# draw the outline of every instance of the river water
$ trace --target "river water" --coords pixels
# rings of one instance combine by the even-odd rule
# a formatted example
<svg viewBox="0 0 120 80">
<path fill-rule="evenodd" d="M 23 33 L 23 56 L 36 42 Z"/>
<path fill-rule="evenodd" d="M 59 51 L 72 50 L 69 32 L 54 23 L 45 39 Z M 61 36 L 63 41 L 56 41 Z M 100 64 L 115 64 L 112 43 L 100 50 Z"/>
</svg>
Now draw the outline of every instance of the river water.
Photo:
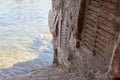
<svg viewBox="0 0 120 80">
<path fill-rule="evenodd" d="M 20 51 L 24 51 L 31 52 L 37 54 L 40 59 L 35 59 L 32 61 L 25 62 L 24 64 L 18 65 L 17 66 L 17 67 L 21 67 L 20 66 L 25 68 L 25 67 L 29 69 L 33 68 L 37 66 L 52 64 L 53 53 L 52 48 L 51 40 L 45 40 L 40 37 L 40 35 L 47 36 L 43 33 L 48 33 L 49 35 L 48 20 L 48 14 L 49 10 L 51 7 L 51 0 L 0 0 L 0 54 L 4 54 L 4 52 L 10 52 L 19 50 Z M 15 70 L 12 68 L 6 68 L 8 69 L 3 69 L 1 70 L 3 77 L 4 75 L 4 74 L 8 76 L 11 75 L 19 74 L 20 72 L 13 72 L 11 72 Z M 46 50 L 45 51 L 38 49 L 42 46 L 44 46 L 40 49 L 46 48 Z M 37 64 L 34 66 L 30 66 L 31 63 L 33 64 Z M 19 71 L 23 69 L 22 67 Z M 21 55 L 25 55 L 23 54 L 21 53 Z M 24 70 L 24 71 L 26 70 L 27 73 L 27 70 L 25 69 Z M 20 73 L 25 73 L 23 72 L 22 72 Z M 28 68 L 29 65 L 30 67 Z"/>
</svg>

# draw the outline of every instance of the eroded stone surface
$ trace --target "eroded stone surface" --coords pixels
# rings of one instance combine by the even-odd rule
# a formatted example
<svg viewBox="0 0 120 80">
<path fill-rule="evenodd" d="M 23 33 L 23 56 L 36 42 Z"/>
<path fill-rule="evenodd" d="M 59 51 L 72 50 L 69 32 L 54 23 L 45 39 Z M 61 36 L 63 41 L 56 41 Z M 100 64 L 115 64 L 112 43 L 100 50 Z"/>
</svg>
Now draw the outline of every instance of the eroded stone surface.
<svg viewBox="0 0 120 80">
<path fill-rule="evenodd" d="M 110 73 L 117 69 L 117 73 L 119 74 L 119 70 L 118 66 L 119 60 L 113 64 L 117 63 L 117 68 L 113 69 L 112 70 L 113 57 L 116 50 L 117 50 L 118 55 L 119 53 L 118 48 L 114 46 L 118 46 L 118 42 L 116 41 L 120 41 L 118 37 L 120 31 L 119 28 L 119 22 L 120 24 L 119 17 L 119 9 L 119 3 L 120 1 L 116 0 L 52 0 L 53 4 L 52 8 L 49 15 L 49 22 L 51 33 L 52 33 L 54 38 L 53 41 L 54 48 L 55 52 L 55 60 L 54 60 L 57 64 L 62 66 L 64 68 L 69 70 L 69 71 L 77 73 L 78 75 L 82 75 L 89 80 L 97 80 L 95 79 L 102 80 L 109 80 L 114 76 Z"/>
<path fill-rule="evenodd" d="M 14 76 L 16 80 L 20 77 L 23 80 L 52 80 L 112 80 L 112 78 L 116 78 L 119 80 L 120 74 L 120 66 L 119 62 L 120 62 L 119 58 L 120 50 L 119 52 L 120 44 L 120 25 L 119 27 L 120 19 L 120 1 L 118 0 L 52 0 L 52 9 L 50 10 L 49 17 L 49 21 L 50 30 L 53 36 L 54 57 L 54 63 L 55 63 L 62 68 L 58 69 L 58 67 L 46 68 L 36 70 L 24 76 Z M 78 76 L 75 75 L 77 74 Z"/>
<path fill-rule="evenodd" d="M 12 77 L 8 77 L 4 79 L 0 79 L 1 80 L 72 80 L 70 79 L 74 80 L 77 80 L 79 77 L 79 80 L 80 80 L 80 77 L 78 76 L 74 73 L 67 73 L 69 72 L 62 69 L 63 68 L 53 66 L 49 66 L 49 67 L 40 68 L 32 70 L 31 72 L 25 75 L 20 75 Z"/>
</svg>

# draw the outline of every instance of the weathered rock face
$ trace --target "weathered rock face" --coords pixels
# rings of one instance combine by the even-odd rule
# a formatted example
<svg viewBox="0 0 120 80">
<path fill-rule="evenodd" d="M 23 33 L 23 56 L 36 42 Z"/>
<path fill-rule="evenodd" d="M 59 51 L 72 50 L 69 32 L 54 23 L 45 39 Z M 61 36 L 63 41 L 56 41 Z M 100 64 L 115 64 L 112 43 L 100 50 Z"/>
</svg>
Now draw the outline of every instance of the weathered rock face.
<svg viewBox="0 0 120 80">
<path fill-rule="evenodd" d="M 49 17 L 49 22 L 50 30 L 53 36 L 54 54 L 54 63 L 55 63 L 62 66 L 63 68 L 67 69 L 71 72 L 75 72 L 79 75 L 81 75 L 88 80 L 109 80 L 113 77 L 117 77 L 118 79 L 120 76 L 120 44 L 120 1 L 118 0 L 52 0 L 52 9 L 50 10 Z"/>
<path fill-rule="evenodd" d="M 74 51 L 77 45 L 78 42 L 79 44 L 79 39 L 77 39 L 78 37 L 77 38 L 78 28 L 78 18 L 80 9 L 80 5 L 82 1 L 83 0 L 72 0 L 68 1 L 62 0 L 52 0 L 53 6 L 51 10 L 50 9 L 49 18 L 49 22 L 50 30 L 53 35 L 54 39 L 53 38 L 53 43 L 55 51 L 55 62 L 63 65 L 63 64 L 67 66 L 69 66 L 69 64 L 70 64 L 68 60 L 69 56 L 68 54 L 65 55 L 61 53 L 69 53 L 70 50 Z"/>
</svg>

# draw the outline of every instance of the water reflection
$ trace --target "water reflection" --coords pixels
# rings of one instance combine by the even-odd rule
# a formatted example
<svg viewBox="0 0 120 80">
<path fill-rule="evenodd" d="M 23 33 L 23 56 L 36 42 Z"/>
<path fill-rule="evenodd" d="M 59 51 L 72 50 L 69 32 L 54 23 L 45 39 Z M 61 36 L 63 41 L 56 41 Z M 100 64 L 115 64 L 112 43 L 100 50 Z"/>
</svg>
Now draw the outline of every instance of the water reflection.
<svg viewBox="0 0 120 80">
<path fill-rule="evenodd" d="M 51 0 L 0 0 L 0 54 L 4 54 L 9 52 L 9 54 L 14 53 L 11 51 L 21 51 L 18 53 L 25 51 L 39 54 L 44 53 L 39 51 L 38 47 L 44 44 L 39 43 L 42 41 L 40 37 L 38 36 L 42 33 L 47 33 L 49 32 L 48 23 L 48 14 L 49 10 L 51 7 Z M 49 41 L 45 41 L 50 45 L 50 48 L 48 49 L 52 49 L 52 46 L 50 42 Z M 46 59 L 48 60 L 46 61 L 50 61 L 46 63 L 51 64 L 52 62 L 52 58 L 49 58 L 51 59 L 50 60 Z M 47 53 L 49 57 L 49 51 L 47 52 L 45 52 L 46 54 Z M 0 61 L 1 59 L 3 57 L 0 57 Z M 50 52 L 51 54 L 52 52 L 51 50 Z M 50 53 L 50 57 L 52 56 L 51 55 Z M 42 60 L 44 58 L 43 56 Z M 45 62 L 45 61 L 46 60 L 42 61 Z M 36 41 L 37 38 L 37 43 Z M 47 46 L 49 47 L 48 44 Z M 2 64 L 1 62 L 0 65 Z M 44 45 L 46 45 L 45 43 Z M 17 52 L 16 53 L 17 55 Z"/>
</svg>

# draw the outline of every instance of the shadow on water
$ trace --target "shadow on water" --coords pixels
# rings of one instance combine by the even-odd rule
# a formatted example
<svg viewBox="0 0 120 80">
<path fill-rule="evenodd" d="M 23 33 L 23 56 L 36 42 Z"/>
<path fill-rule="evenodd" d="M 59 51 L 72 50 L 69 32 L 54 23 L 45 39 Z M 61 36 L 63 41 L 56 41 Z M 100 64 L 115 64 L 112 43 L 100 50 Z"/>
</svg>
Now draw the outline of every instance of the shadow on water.
<svg viewBox="0 0 120 80">
<path fill-rule="evenodd" d="M 13 67 L 0 70 L 0 77 L 17 75 L 20 74 L 24 74 L 28 72 L 32 69 L 38 67 L 40 67 L 52 64 L 53 62 L 53 50 L 51 41 L 42 39 L 43 38 L 37 37 L 42 31 L 44 32 L 45 30 L 45 32 L 49 30 L 48 27 L 47 19 L 48 17 L 48 13 L 51 6 L 51 0 L 6 0 L 0 0 L 1 5 L 0 6 L 0 48 L 10 49 L 9 48 L 9 47 L 13 49 L 19 48 L 21 51 L 21 47 L 22 48 L 26 50 L 27 49 L 29 53 L 30 52 L 37 54 L 38 56 L 36 59 L 20 63 L 15 64 Z M 29 46 L 27 45 L 31 44 L 29 48 L 26 48 Z M 2 50 L 4 49 L 0 49 Z M 34 42 L 31 42 L 32 41 Z"/>
<path fill-rule="evenodd" d="M 43 40 L 38 37 L 36 37 L 33 41 L 32 45 L 30 47 L 30 51 L 38 54 L 40 53 L 39 47 L 42 45 L 44 45 L 43 41 L 41 41 Z"/>
<path fill-rule="evenodd" d="M 42 67 L 50 65 L 53 63 L 53 49 L 51 41 L 40 39 L 42 38 L 36 37 L 38 38 L 35 38 L 31 46 L 30 45 L 30 50 L 27 51 L 32 52 L 33 52 L 39 56 L 36 58 L 36 59 L 20 63 L 14 64 L 15 65 L 10 68 L 2 69 L 0 73 L 0 77 L 6 77 L 18 75 L 22 74 L 26 74 L 27 73 L 33 69 L 38 67 Z M 46 46 L 44 50 L 40 50 L 39 48 L 43 46 Z"/>
</svg>

